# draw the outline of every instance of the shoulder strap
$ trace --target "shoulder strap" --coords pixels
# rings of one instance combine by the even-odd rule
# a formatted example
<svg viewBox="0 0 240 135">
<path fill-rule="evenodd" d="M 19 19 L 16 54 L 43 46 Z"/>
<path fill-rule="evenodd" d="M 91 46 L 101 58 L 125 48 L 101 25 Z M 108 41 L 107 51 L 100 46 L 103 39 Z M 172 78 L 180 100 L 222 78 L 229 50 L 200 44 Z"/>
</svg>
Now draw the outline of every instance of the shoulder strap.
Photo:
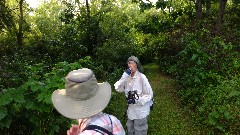
<svg viewBox="0 0 240 135">
<path fill-rule="evenodd" d="M 104 134 L 102 132 L 106 133 L 109 135 L 113 135 L 111 132 L 104 128 L 96 125 L 89 125 L 83 129 L 83 131 L 86 130 L 93 130 L 102 134 Z M 99 131 L 103 131 L 101 132 Z"/>
</svg>

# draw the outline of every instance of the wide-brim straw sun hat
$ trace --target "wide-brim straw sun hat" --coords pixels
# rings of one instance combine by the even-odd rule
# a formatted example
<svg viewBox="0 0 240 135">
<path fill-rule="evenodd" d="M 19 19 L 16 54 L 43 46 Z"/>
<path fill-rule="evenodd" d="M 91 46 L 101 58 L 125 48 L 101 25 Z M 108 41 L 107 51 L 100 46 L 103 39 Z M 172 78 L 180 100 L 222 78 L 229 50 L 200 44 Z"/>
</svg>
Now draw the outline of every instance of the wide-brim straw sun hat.
<svg viewBox="0 0 240 135">
<path fill-rule="evenodd" d="M 107 82 L 102 83 L 98 83 L 92 70 L 85 68 L 81 68 L 83 69 L 74 70 L 68 73 L 66 77 L 65 89 L 57 90 L 55 90 L 52 94 L 52 101 L 54 106 L 59 113 L 68 118 L 75 119 L 81 119 L 90 117 L 104 110 L 108 104 L 110 100 L 111 96 L 111 87 L 109 83 Z"/>
</svg>

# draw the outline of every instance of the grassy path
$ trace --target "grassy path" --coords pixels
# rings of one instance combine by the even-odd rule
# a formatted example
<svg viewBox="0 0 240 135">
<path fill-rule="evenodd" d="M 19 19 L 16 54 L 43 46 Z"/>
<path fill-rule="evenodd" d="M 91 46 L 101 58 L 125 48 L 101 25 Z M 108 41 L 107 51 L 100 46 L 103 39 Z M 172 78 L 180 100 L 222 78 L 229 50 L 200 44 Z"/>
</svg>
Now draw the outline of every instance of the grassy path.
<svg viewBox="0 0 240 135">
<path fill-rule="evenodd" d="M 200 130 L 201 131 L 198 127 L 194 127 L 193 122 L 192 124 L 193 119 L 183 110 L 181 106 L 179 100 L 174 92 L 175 92 L 176 88 L 174 85 L 174 80 L 160 74 L 159 67 L 155 65 L 146 65 L 144 68 L 144 72 L 148 79 L 153 89 L 155 102 L 154 110 L 152 111 L 148 120 L 149 126 L 149 135 L 193 135 L 200 134 Z"/>
</svg>

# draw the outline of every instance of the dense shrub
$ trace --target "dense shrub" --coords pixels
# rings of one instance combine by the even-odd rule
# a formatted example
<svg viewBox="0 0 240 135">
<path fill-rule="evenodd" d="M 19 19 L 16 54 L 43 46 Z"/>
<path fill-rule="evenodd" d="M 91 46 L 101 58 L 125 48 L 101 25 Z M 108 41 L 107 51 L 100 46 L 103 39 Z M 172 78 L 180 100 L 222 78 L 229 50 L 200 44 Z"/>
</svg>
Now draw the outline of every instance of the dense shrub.
<svg viewBox="0 0 240 135">
<path fill-rule="evenodd" d="M 16 87 L 20 85 L 27 79 L 26 74 L 26 69 L 22 67 L 27 63 L 31 63 L 32 62 L 27 60 L 32 60 L 28 58 L 26 51 L 22 50 L 24 49 L 14 48 L 12 48 L 5 51 L 5 52 L 1 54 L 0 61 L 0 91 L 4 90 L 5 88 L 12 87 Z"/>
<path fill-rule="evenodd" d="M 183 87 L 194 88 L 204 87 L 210 85 L 217 85 L 220 81 L 222 77 L 226 77 L 234 75 L 239 74 L 239 67 L 240 69 L 239 60 L 239 53 L 234 50 L 232 43 L 225 43 L 222 39 L 218 37 L 214 38 L 211 42 L 207 43 L 201 42 L 201 35 L 199 38 L 199 34 L 188 34 L 181 39 L 181 51 L 175 56 L 171 59 L 176 62 L 169 68 L 165 70 L 168 72 L 174 74 L 176 74 L 180 81 Z M 206 32 L 202 33 L 203 34 Z"/>
<path fill-rule="evenodd" d="M 203 103 L 199 106 L 198 110 L 201 115 L 201 117 L 205 124 L 209 125 L 213 130 L 214 131 L 218 133 L 222 133 L 223 132 L 233 134 L 239 134 L 240 128 L 240 124 L 239 122 L 240 118 L 239 113 L 240 115 L 240 80 L 239 76 L 236 76 L 231 79 L 227 80 L 223 80 L 219 85 L 215 86 L 210 85 L 212 86 L 207 87 L 205 91 L 206 91 L 202 97 Z"/>
<path fill-rule="evenodd" d="M 187 104 L 201 116 L 200 120 L 202 124 L 207 124 L 210 128 L 209 132 L 216 133 L 232 133 L 238 131 L 239 121 L 239 103 L 235 101 L 239 100 L 239 79 L 236 77 L 232 78 L 234 75 L 239 77 L 240 65 L 240 53 L 236 51 L 235 46 L 237 46 L 227 42 L 219 37 L 212 37 L 211 33 L 207 29 L 203 29 L 193 34 L 189 33 L 183 36 L 179 42 L 179 50 L 177 53 L 160 57 L 160 64 L 165 66 L 164 70 L 169 73 L 175 76 L 181 86 L 181 90 L 179 92 L 183 98 L 183 101 Z M 170 48 L 172 46 L 166 46 L 166 48 Z M 212 40 L 209 40 L 211 36 Z"/>
<path fill-rule="evenodd" d="M 26 69 L 28 74 L 28 79 L 21 86 L 14 88 L 8 88 L 0 93 L 0 127 L 4 134 L 10 133 L 13 134 L 65 134 L 63 133 L 58 133 L 61 131 L 66 131 L 68 127 L 67 124 L 70 124 L 67 119 L 60 115 L 53 107 L 51 101 L 51 95 L 54 90 L 64 88 L 64 84 L 65 80 L 64 78 L 69 71 L 80 68 L 81 68 L 83 64 L 86 68 L 87 65 L 92 63 L 88 57 L 84 58 L 74 63 L 60 62 L 56 64 L 49 70 L 43 69 L 46 68 L 43 64 L 39 64 L 34 66 L 29 66 L 21 67 Z"/>
<path fill-rule="evenodd" d="M 110 40 L 107 42 L 105 42 L 103 46 L 96 49 L 96 55 L 95 53 L 96 61 L 96 62 L 102 65 L 103 69 L 108 72 L 112 72 L 116 67 L 126 67 L 127 69 L 127 59 L 132 55 L 138 56 L 138 50 L 141 48 L 139 48 L 132 43 L 131 42 L 127 42 L 116 40 Z"/>
</svg>

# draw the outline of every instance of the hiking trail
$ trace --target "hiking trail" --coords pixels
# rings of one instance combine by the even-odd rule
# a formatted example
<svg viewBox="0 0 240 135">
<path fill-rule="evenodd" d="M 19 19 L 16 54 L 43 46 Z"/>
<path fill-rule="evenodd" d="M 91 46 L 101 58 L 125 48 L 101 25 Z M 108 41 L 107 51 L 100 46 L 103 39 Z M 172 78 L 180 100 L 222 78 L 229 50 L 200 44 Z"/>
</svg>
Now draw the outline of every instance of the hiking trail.
<svg viewBox="0 0 240 135">
<path fill-rule="evenodd" d="M 154 109 L 151 113 L 148 119 L 149 128 L 148 133 L 150 135 L 173 135 L 171 134 L 177 135 L 175 134 L 183 135 L 190 134 L 188 135 L 195 134 L 193 135 L 200 134 L 201 130 L 193 124 L 194 119 L 193 116 L 190 116 L 188 110 L 183 108 L 181 105 L 181 102 L 179 97 L 177 97 L 176 91 L 177 89 L 176 84 L 173 79 L 164 75 L 162 75 L 158 66 L 154 64 L 152 64 L 144 66 L 145 71 L 144 72 L 148 79 L 152 87 L 154 94 L 154 98 L 155 102 Z"/>
</svg>

